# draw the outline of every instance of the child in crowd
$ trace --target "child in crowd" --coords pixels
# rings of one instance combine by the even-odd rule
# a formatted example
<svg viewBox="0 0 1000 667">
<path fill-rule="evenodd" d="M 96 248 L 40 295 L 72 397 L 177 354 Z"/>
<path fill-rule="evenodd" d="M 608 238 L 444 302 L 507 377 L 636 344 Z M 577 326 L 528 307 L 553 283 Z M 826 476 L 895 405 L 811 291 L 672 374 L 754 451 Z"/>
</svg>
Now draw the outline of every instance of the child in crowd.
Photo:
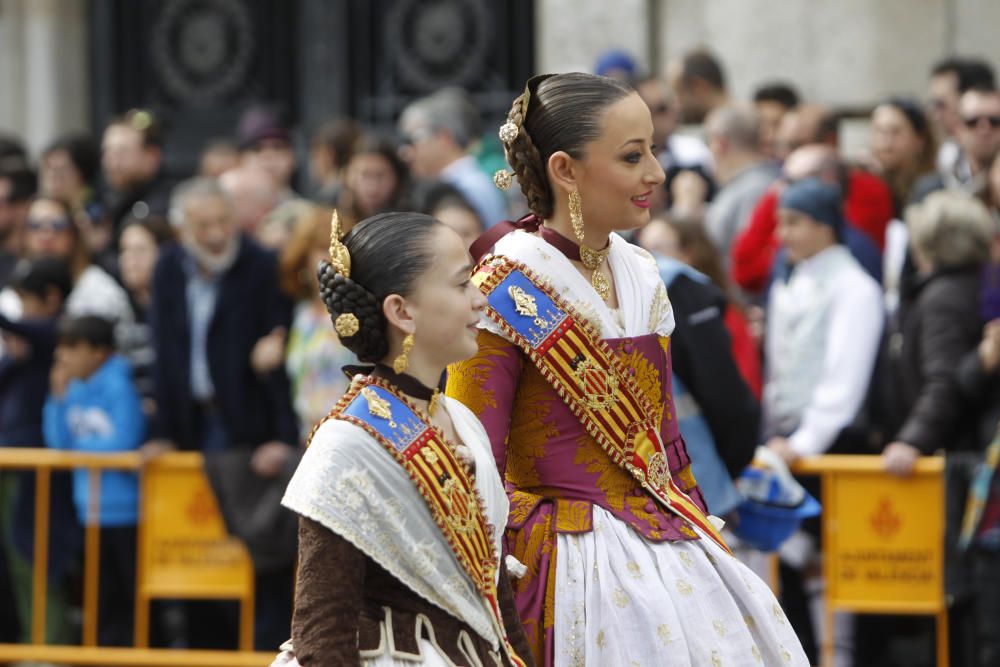
<svg viewBox="0 0 1000 667">
<path fill-rule="evenodd" d="M 113 327 L 109 321 L 93 316 L 81 316 L 60 321 L 55 358 L 50 381 L 50 395 L 45 405 L 43 422 L 45 441 L 49 447 L 91 452 L 119 452 L 137 449 L 145 439 L 146 425 L 140 397 L 134 386 L 131 367 L 126 359 L 115 353 Z M 98 640 L 101 645 L 131 646 L 135 587 L 136 529 L 138 510 L 138 482 L 135 473 L 116 471 L 102 472 L 97 516 L 88 512 L 88 474 L 86 470 L 76 470 L 73 479 L 73 494 L 79 522 L 97 521 L 100 526 L 100 591 L 98 618 Z"/>
</svg>

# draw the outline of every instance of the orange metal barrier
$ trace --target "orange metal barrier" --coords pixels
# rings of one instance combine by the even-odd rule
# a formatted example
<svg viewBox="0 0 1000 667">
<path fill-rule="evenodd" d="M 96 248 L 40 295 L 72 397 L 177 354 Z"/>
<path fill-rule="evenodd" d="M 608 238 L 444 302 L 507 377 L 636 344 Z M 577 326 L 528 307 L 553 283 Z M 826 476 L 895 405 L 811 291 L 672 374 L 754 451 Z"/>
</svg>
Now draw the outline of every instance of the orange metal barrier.
<svg viewBox="0 0 1000 667">
<path fill-rule="evenodd" d="M 211 667 L 268 666 L 274 654 L 252 651 L 253 569 L 244 545 L 226 534 L 218 508 L 202 469 L 202 455 L 195 453 L 168 453 L 143 468 L 138 453 L 94 454 L 31 448 L 0 448 L 0 470 L 33 470 L 37 472 L 31 644 L 0 644 L 0 662 L 28 660 L 80 665 L 129 665 Z M 823 483 L 824 576 L 827 584 L 827 628 L 832 629 L 833 612 L 925 614 L 937 617 L 938 667 L 948 666 L 947 613 L 943 584 L 944 489 L 942 456 L 919 459 L 913 474 L 904 480 L 884 474 L 878 456 L 830 456 L 803 459 L 792 467 L 796 474 L 821 476 Z M 139 470 L 142 487 L 137 551 L 136 648 L 96 647 L 98 591 L 100 470 Z M 51 646 L 44 643 L 50 481 L 52 470 L 88 469 L 90 484 L 90 504 L 85 528 L 83 646 Z M 204 598 L 235 599 L 241 602 L 240 651 L 148 649 L 149 601 L 156 598 Z M 832 665 L 833 638 L 828 631 L 823 647 L 825 665 Z"/>
<path fill-rule="evenodd" d="M 27 660 L 79 665 L 129 665 L 235 667 L 268 665 L 275 654 L 253 651 L 253 568 L 243 542 L 227 535 L 213 494 L 202 469 L 202 457 L 198 452 L 168 453 L 143 467 L 138 453 L 97 454 L 32 448 L 0 448 L 0 470 L 35 470 L 37 477 L 35 501 L 31 636 L 31 644 L 0 644 L 0 662 Z M 96 647 L 100 535 L 98 526 L 101 470 L 139 470 L 141 483 L 137 555 L 135 648 Z M 89 502 L 84 544 L 83 647 L 45 645 L 45 620 L 51 471 L 82 468 L 89 470 Z M 147 648 L 149 632 L 149 604 L 155 598 L 192 599 L 233 599 L 241 602 L 239 651 L 208 651 Z"/>
<path fill-rule="evenodd" d="M 883 473 L 880 456 L 829 455 L 802 459 L 791 468 L 798 475 L 818 475 L 822 481 L 823 574 L 826 584 L 826 635 L 823 639 L 823 665 L 833 666 L 833 612 L 933 615 L 936 619 L 937 667 L 948 667 L 948 621 L 944 582 L 944 552 L 945 518 L 944 457 L 921 457 L 910 477 L 900 478 Z"/>
</svg>

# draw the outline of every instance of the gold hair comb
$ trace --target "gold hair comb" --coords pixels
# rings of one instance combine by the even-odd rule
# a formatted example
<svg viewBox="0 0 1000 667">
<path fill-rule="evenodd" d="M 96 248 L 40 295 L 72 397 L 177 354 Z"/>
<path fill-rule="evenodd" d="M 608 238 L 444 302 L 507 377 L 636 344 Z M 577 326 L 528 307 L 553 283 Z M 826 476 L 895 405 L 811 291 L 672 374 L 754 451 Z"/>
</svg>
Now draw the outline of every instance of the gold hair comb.
<svg viewBox="0 0 1000 667">
<path fill-rule="evenodd" d="M 520 131 L 520 126 L 508 120 L 499 128 L 499 139 L 506 145 L 514 141 L 517 137 Z M 525 86 L 520 103 L 520 111 L 521 123 L 523 123 L 527 114 L 530 98 L 530 92 L 529 87 L 531 80 L 529 79 Z M 501 187 L 498 182 L 498 187 Z"/>
<path fill-rule="evenodd" d="M 341 225 L 338 213 L 336 209 L 334 209 L 331 222 L 331 236 L 329 252 L 331 265 L 340 273 L 345 277 L 350 277 L 351 262 L 349 252 L 341 240 Z"/>
<path fill-rule="evenodd" d="M 341 226 L 338 213 L 335 208 L 332 216 L 331 225 L 331 236 L 329 252 L 331 266 L 347 279 L 350 275 L 351 263 L 349 251 L 341 240 Z M 342 339 L 355 335 L 361 326 L 356 314 L 350 312 L 346 312 L 339 315 L 334 322 L 336 332 Z"/>
</svg>

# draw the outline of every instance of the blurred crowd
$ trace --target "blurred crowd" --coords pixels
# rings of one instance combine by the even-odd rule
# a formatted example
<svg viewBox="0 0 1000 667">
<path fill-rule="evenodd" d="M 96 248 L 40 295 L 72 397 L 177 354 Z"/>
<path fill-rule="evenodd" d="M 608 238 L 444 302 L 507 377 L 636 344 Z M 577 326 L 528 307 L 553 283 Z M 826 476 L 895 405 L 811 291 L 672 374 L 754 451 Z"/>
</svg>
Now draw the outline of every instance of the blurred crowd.
<svg viewBox="0 0 1000 667">
<path fill-rule="evenodd" d="M 498 141 L 465 91 L 448 87 L 408 104 L 392 133 L 379 132 L 350 118 L 331 118 L 310 136 L 307 159 L 297 159 L 293 129 L 275 107 L 250 107 L 231 136 L 206 143 L 195 172 L 178 179 L 164 169 L 165 125 L 149 110 L 133 109 L 109 121 L 100 138 L 75 133 L 57 137 L 33 160 L 17 137 L 0 134 L 0 446 L 44 446 L 87 451 L 141 451 L 146 458 L 171 449 L 202 451 L 229 525 L 245 526 L 257 574 L 257 645 L 271 651 L 288 637 L 295 550 L 272 548 L 282 520 L 276 504 L 263 524 L 247 490 L 262 479 L 280 489 L 294 468 L 303 442 L 348 385 L 341 368 L 353 358 L 339 343 L 318 294 L 315 266 L 328 251 L 332 210 L 337 208 L 345 229 L 376 212 L 422 210 L 457 230 L 468 244 L 493 224 L 527 212 L 516 188 L 500 191 L 490 177 L 504 163 Z M 596 72 L 629 80 L 649 107 L 666 184 L 653 196 L 652 222 L 629 237 L 664 260 L 682 262 L 687 283 L 670 274 L 679 335 L 693 342 L 691 363 L 676 362 L 686 417 L 697 415 L 703 428 L 687 437 L 694 459 L 702 447 L 713 447 L 734 478 L 746 448 L 764 444 L 788 461 L 824 452 L 879 453 L 888 473 L 906 476 L 919 456 L 939 451 L 983 453 L 994 438 L 1000 411 L 1000 100 L 992 65 L 977 58 L 948 58 L 933 66 L 923 97 L 886 97 L 871 111 L 869 147 L 849 161 L 839 144 L 844 118 L 779 80 L 759 86 L 749 101 L 730 95 L 723 65 L 708 50 L 695 50 L 672 62 L 664 77 L 643 74 L 625 52 L 602 56 Z M 130 645 L 138 490 L 134 474 L 105 473 L 100 496 L 101 553 L 100 643 Z M 0 476 L 0 641 L 26 641 L 30 616 L 34 480 L 28 473 Z M 47 638 L 71 644 L 79 632 L 80 525 L 87 519 L 85 475 L 53 478 Z M 157 605 L 153 640 L 161 645 L 217 647 L 235 644 L 236 611 L 218 603 L 168 603 Z M 819 548 L 807 538 L 783 549 L 789 586 L 801 594 L 801 614 L 783 599 L 809 650 L 816 652 L 810 613 Z M 1000 502 L 990 489 L 970 547 L 992 564 L 1000 550 Z M 732 359 L 738 391 L 698 369 L 719 355 Z M 727 333 L 720 339 L 697 335 L 715 324 Z"/>
</svg>

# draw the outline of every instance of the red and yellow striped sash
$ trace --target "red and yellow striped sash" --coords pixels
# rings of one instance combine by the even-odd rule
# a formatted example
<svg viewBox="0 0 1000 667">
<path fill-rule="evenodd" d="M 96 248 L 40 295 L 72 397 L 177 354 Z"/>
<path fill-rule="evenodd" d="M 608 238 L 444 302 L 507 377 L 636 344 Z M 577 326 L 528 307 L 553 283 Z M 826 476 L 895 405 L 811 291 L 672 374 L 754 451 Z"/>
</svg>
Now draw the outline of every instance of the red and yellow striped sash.
<svg viewBox="0 0 1000 667">
<path fill-rule="evenodd" d="M 499 606 L 495 575 L 498 565 L 493 539 L 493 528 L 486 519 L 486 513 L 470 472 L 459 460 L 439 429 L 430 424 L 390 383 L 368 376 L 356 379 L 331 413 L 330 418 L 346 421 L 362 428 L 390 453 L 407 473 L 422 497 L 460 565 L 488 605 L 498 634 L 513 666 L 525 667 L 508 642 Z"/>
<path fill-rule="evenodd" d="M 473 275 L 473 281 L 487 298 L 486 313 L 530 359 L 612 461 L 628 472 L 667 509 L 700 529 L 724 549 L 729 550 L 724 540 L 705 514 L 678 486 L 670 474 L 666 453 L 653 407 L 622 363 L 591 325 L 523 265 L 503 256 L 489 256 L 480 263 Z"/>
</svg>

